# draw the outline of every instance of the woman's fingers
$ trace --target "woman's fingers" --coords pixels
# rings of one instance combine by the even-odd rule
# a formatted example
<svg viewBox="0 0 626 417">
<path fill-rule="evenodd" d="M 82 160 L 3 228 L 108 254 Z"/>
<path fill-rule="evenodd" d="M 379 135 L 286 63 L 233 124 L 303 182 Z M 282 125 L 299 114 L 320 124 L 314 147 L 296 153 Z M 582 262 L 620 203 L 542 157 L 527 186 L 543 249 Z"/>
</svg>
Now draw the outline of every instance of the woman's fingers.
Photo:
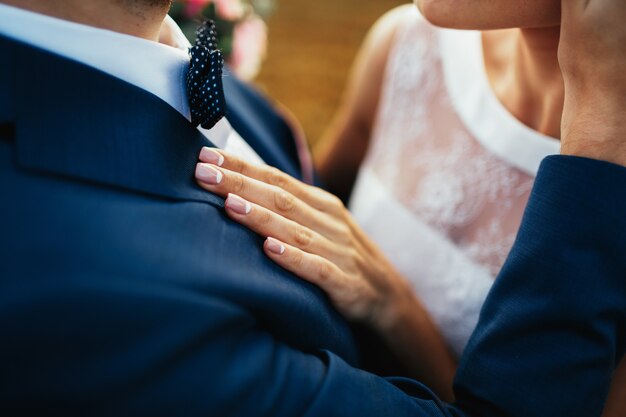
<svg viewBox="0 0 626 417">
<path fill-rule="evenodd" d="M 239 173 L 245 176 L 277 187 L 286 191 L 295 196 L 307 204 L 319 210 L 326 211 L 331 211 L 342 206 L 340 200 L 331 194 L 312 186 L 303 183 L 283 172 L 270 166 L 253 164 L 242 159 L 223 150 L 214 148 L 204 147 L 200 153 L 199 159 L 203 162 L 213 164 L 231 171 Z"/>
<path fill-rule="evenodd" d="M 239 157 L 229 153 L 221 149 L 203 147 L 199 156 L 200 161 L 213 164 L 232 171 L 237 172 L 245 176 L 273 185 L 277 186 L 299 197 L 304 197 L 305 192 L 307 185 L 280 171 L 267 166 L 250 163 Z"/>
<path fill-rule="evenodd" d="M 201 187 L 209 191 L 224 197 L 232 193 L 274 212 L 288 219 L 319 232 L 330 239 L 337 240 L 341 239 L 340 233 L 345 233 L 345 228 L 337 221 L 314 209 L 286 190 L 263 182 L 240 173 L 209 163 L 198 163 L 196 171 L 196 177 Z"/>
<path fill-rule="evenodd" d="M 264 249 L 266 253 L 271 259 L 282 267 L 303 279 L 319 287 L 332 297 L 336 294 L 344 279 L 342 271 L 334 264 L 328 260 L 320 256 L 309 253 L 272 237 L 268 237 L 264 244 Z"/>
<path fill-rule="evenodd" d="M 225 208 L 229 217 L 260 235 L 264 237 L 273 236 L 289 244 L 309 253 L 325 257 L 334 262 L 340 262 L 345 255 L 343 248 L 337 245 L 318 233 L 300 224 L 279 215 L 274 212 L 234 194 L 229 194 L 225 202 Z"/>
<path fill-rule="evenodd" d="M 328 295 L 332 302 L 344 317 L 353 320 L 365 320 L 371 315 L 373 302 L 376 298 L 376 294 L 366 280 L 360 279 L 356 280 L 347 275 L 334 263 L 323 257 L 308 253 L 274 238 L 270 237 L 265 240 L 264 248 L 266 253 L 271 259 L 282 267 L 303 279 L 319 287 Z"/>
</svg>

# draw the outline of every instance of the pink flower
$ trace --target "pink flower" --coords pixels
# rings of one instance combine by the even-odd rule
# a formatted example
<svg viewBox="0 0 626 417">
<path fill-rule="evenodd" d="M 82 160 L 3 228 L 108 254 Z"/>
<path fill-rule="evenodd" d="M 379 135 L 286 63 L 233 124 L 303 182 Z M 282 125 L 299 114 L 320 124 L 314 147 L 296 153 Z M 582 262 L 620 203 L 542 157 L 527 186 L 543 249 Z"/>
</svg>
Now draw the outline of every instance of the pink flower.
<svg viewBox="0 0 626 417">
<path fill-rule="evenodd" d="M 193 18 L 200 14 L 204 7 L 205 7 L 214 0 L 184 0 L 185 5 L 184 10 L 185 15 L 189 18 Z"/>
<path fill-rule="evenodd" d="M 245 10 L 242 0 L 183 0 L 185 4 L 184 13 L 189 18 L 194 18 L 201 14 L 203 9 L 211 3 L 215 4 L 217 16 L 224 20 L 237 20 L 243 17 Z"/>
<path fill-rule="evenodd" d="M 264 22 L 257 16 L 253 15 L 235 26 L 232 52 L 228 62 L 238 76 L 245 80 L 251 80 L 258 74 L 262 62 L 265 57 L 267 49 L 267 28 Z"/>
<path fill-rule="evenodd" d="M 245 12 L 244 5 L 241 0 L 214 0 L 216 8 L 217 15 L 221 18 L 225 20 L 238 20 L 242 18 Z"/>
</svg>

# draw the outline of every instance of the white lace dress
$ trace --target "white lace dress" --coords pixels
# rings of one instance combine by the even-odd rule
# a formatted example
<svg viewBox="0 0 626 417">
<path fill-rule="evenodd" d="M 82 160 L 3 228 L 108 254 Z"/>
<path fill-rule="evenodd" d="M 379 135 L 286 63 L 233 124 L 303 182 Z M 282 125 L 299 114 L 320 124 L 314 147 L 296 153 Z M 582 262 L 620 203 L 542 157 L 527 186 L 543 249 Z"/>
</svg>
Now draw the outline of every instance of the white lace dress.
<svg viewBox="0 0 626 417">
<path fill-rule="evenodd" d="M 360 170 L 350 205 L 356 219 L 402 273 L 407 277 L 454 352 L 461 354 L 477 321 L 480 309 L 489 290 L 511 247 L 540 162 L 547 155 L 558 153 L 560 142 L 528 128 L 506 111 L 490 88 L 484 67 L 480 32 L 449 30 L 432 27 L 415 11 L 410 11 L 398 30 L 388 63 L 374 132 L 367 156 Z"/>
</svg>

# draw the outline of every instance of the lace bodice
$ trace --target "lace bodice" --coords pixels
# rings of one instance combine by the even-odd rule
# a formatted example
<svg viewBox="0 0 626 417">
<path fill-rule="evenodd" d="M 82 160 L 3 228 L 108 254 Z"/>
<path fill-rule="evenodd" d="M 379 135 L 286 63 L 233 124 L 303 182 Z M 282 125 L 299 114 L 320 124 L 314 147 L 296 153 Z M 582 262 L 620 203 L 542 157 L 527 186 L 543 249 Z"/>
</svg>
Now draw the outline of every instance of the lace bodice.
<svg viewBox="0 0 626 417">
<path fill-rule="evenodd" d="M 411 10 L 396 34 L 396 40 L 388 61 L 375 127 L 366 159 L 361 168 L 351 203 L 351 209 L 360 223 L 410 281 L 453 349 L 460 354 L 477 320 L 480 307 L 512 244 L 540 161 L 544 156 L 558 152 L 558 141 L 544 136 L 524 126 L 505 110 L 491 91 L 484 71 L 480 32 L 440 30 L 425 22 L 418 12 Z"/>
</svg>

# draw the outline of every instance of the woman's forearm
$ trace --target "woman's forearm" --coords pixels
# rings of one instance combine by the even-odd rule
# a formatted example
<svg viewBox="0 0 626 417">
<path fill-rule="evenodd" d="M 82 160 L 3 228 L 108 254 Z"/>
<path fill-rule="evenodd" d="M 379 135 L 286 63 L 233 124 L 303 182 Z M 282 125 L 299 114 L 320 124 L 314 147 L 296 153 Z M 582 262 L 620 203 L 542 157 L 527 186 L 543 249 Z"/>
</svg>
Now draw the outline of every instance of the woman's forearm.
<svg viewBox="0 0 626 417">
<path fill-rule="evenodd" d="M 442 399 L 448 401 L 454 401 L 452 386 L 457 364 L 456 358 L 447 345 L 439 330 L 432 321 L 429 315 L 422 304 L 411 292 L 409 296 L 398 302 L 389 320 L 377 329 L 389 348 L 406 367 L 406 371 L 410 376 L 427 385 Z M 408 291 L 412 291 L 409 287 Z"/>
<path fill-rule="evenodd" d="M 365 126 L 360 126 L 353 121 L 344 120 L 345 116 L 339 115 L 330 127 L 316 148 L 314 154 L 315 164 L 319 175 L 327 190 L 341 198 L 342 201 L 347 202 L 356 179 L 359 167 L 365 155 L 370 134 L 369 129 Z"/>
</svg>

